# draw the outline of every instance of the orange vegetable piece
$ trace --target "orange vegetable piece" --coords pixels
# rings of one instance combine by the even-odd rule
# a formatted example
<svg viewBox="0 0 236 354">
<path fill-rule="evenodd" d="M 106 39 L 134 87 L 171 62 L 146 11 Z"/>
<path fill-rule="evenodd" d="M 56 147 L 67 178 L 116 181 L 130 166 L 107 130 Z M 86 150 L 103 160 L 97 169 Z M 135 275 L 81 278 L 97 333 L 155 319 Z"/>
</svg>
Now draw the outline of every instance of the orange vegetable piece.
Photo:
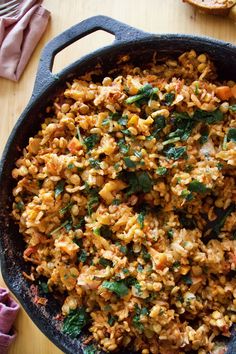
<svg viewBox="0 0 236 354">
<path fill-rule="evenodd" d="M 231 89 L 232 95 L 235 99 L 236 97 L 236 85 L 234 85 Z"/>
<path fill-rule="evenodd" d="M 73 137 L 71 141 L 68 144 L 68 148 L 71 153 L 74 154 L 83 147 L 82 146 L 82 145 L 79 140 L 75 137 Z"/>
<path fill-rule="evenodd" d="M 230 87 L 226 86 L 221 86 L 216 88 L 216 96 L 222 100 L 228 100 L 231 96 L 232 98 L 232 92 Z"/>
</svg>

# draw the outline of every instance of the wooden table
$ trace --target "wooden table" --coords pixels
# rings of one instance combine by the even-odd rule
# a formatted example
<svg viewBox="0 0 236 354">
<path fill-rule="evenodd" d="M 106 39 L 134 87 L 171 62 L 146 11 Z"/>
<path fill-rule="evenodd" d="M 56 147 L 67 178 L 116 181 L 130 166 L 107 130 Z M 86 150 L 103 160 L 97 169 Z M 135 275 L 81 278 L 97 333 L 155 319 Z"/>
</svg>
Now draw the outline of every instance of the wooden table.
<svg viewBox="0 0 236 354">
<path fill-rule="evenodd" d="M 97 0 L 68 0 L 64 1 L 58 0 L 44 0 L 44 6 L 51 11 L 52 15 L 51 21 L 44 35 L 36 49 L 21 79 L 17 84 L 0 78 L 0 105 L 1 109 L 0 128 L 0 154 L 1 154 L 9 134 L 18 117 L 26 105 L 30 97 L 41 50 L 47 41 L 69 27 L 86 18 L 99 14 L 110 16 L 146 31 L 161 33 L 185 33 L 205 35 L 231 42 L 236 44 L 236 25 L 229 20 L 224 18 L 203 15 L 198 13 L 190 7 L 179 0 L 106 0 L 101 1 Z M 9 354 L 57 354 L 61 353 L 37 328 L 22 309 L 19 314 L 15 326 L 18 333 L 17 339 L 11 348 Z M 99 31 L 72 45 L 61 53 L 56 56 L 53 71 L 57 72 L 64 67 L 82 55 L 113 41 L 113 36 L 101 31 Z M 5 285 L 0 276 L 0 287 Z"/>
</svg>

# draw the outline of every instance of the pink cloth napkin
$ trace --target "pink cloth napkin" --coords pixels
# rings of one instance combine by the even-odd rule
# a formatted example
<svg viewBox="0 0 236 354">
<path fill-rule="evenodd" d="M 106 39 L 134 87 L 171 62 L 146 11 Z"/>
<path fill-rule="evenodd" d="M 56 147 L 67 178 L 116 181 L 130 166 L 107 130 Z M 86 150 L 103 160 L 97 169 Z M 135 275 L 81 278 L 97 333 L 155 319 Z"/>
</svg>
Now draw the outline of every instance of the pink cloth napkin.
<svg viewBox="0 0 236 354">
<path fill-rule="evenodd" d="M 15 339 L 16 335 L 11 329 L 16 317 L 19 310 L 19 306 L 9 295 L 9 291 L 6 289 L 0 288 L 0 353 L 2 354 L 6 354 L 9 346 L 13 341 Z"/>
<path fill-rule="evenodd" d="M 50 16 L 50 12 L 41 6 L 42 1 L 34 0 L 21 0 L 18 12 L 11 17 L 0 17 L 0 76 L 14 81 L 18 81 L 32 53 L 45 30 Z"/>
</svg>

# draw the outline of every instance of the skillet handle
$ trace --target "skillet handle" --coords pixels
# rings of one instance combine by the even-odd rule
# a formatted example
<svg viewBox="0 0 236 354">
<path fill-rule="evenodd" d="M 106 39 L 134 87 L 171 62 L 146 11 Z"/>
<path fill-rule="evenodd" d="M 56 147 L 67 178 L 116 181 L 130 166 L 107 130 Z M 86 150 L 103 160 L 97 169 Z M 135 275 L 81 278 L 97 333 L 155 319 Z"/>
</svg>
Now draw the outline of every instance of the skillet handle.
<svg viewBox="0 0 236 354">
<path fill-rule="evenodd" d="M 74 42 L 98 30 L 102 30 L 115 35 L 115 41 L 137 40 L 137 39 L 146 37 L 147 33 L 132 27 L 109 17 L 99 15 L 87 19 L 73 26 L 50 41 L 44 48 L 42 52 L 39 64 L 32 96 L 33 97 L 37 96 L 41 92 L 59 79 L 59 75 L 53 75 L 51 71 L 56 54 Z"/>
</svg>

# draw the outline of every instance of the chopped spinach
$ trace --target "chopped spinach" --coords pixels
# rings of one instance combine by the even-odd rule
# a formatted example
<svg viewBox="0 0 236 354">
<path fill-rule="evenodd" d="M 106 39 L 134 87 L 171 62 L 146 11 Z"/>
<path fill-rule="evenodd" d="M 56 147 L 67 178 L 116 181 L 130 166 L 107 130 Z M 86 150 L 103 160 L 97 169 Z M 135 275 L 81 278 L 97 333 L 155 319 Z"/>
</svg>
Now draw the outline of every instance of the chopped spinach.
<svg viewBox="0 0 236 354">
<path fill-rule="evenodd" d="M 165 175 L 168 171 L 166 167 L 158 167 L 156 171 L 157 174 L 161 176 Z"/>
<path fill-rule="evenodd" d="M 140 317 L 148 315 L 149 312 L 147 308 L 143 307 L 144 308 L 140 308 L 137 304 L 135 304 L 134 311 L 134 315 L 132 321 L 133 325 L 142 332 L 144 330 L 144 326 L 140 321 Z"/>
<path fill-rule="evenodd" d="M 231 128 L 228 130 L 227 137 L 228 141 L 231 141 L 236 142 L 236 128 Z"/>
<path fill-rule="evenodd" d="M 129 144 L 126 144 L 126 143 L 125 139 L 121 138 L 123 139 L 119 139 L 119 142 L 118 140 L 117 144 L 121 153 L 125 155 L 126 154 L 128 153 L 130 148 Z"/>
<path fill-rule="evenodd" d="M 182 277 L 182 281 L 187 285 L 191 286 L 193 283 L 192 279 L 191 279 L 190 275 L 183 275 Z"/>
<path fill-rule="evenodd" d="M 209 129 L 207 126 L 205 126 L 201 129 L 200 134 L 201 132 L 201 136 L 198 141 L 199 141 L 200 144 L 203 145 L 208 141 Z"/>
<path fill-rule="evenodd" d="M 223 170 L 221 169 L 225 166 L 223 165 L 225 164 L 219 163 L 218 162 L 216 166 L 218 170 Z"/>
<path fill-rule="evenodd" d="M 16 209 L 21 210 L 25 209 L 24 208 L 24 204 L 21 200 L 20 202 L 16 203 L 16 207 L 15 205 Z"/>
<path fill-rule="evenodd" d="M 118 317 L 116 316 L 112 316 L 114 315 L 109 314 L 108 319 L 108 323 L 111 327 L 112 326 L 118 321 Z"/>
<path fill-rule="evenodd" d="M 128 184 L 128 186 L 125 190 L 126 194 L 126 196 L 129 196 L 136 193 L 140 193 L 142 192 L 147 193 L 151 191 L 153 183 L 152 179 L 150 177 L 146 171 L 139 172 L 135 173 L 135 172 L 122 171 L 119 176 L 120 180 L 121 179 Z"/>
<path fill-rule="evenodd" d="M 89 196 L 88 203 L 87 205 L 88 215 L 91 216 L 92 212 L 93 214 L 94 208 L 99 202 L 99 197 L 98 190 L 95 188 L 91 189 L 90 188 L 88 192 Z"/>
<path fill-rule="evenodd" d="M 154 121 L 152 127 L 152 137 L 151 135 L 152 139 L 154 137 L 158 137 L 158 135 L 163 129 L 164 127 L 165 129 L 166 124 L 165 117 L 161 115 L 156 117 L 155 116 Z"/>
<path fill-rule="evenodd" d="M 173 146 L 169 147 L 165 150 L 164 151 L 165 156 L 169 159 L 177 160 L 186 156 L 186 148 L 185 146 L 177 147 L 171 147 Z"/>
<path fill-rule="evenodd" d="M 80 250 L 78 257 L 78 261 L 82 262 L 82 263 L 86 262 L 86 261 L 88 257 L 86 250 L 82 249 L 83 250 Z"/>
<path fill-rule="evenodd" d="M 118 124 L 122 126 L 126 126 L 128 121 L 128 116 L 127 115 L 123 115 L 119 120 L 118 118 Z"/>
<path fill-rule="evenodd" d="M 146 213 L 147 212 L 143 211 L 138 215 L 137 220 L 139 224 L 141 229 L 145 228 L 144 227 L 144 221 Z"/>
<path fill-rule="evenodd" d="M 188 187 L 189 191 L 199 193 L 203 193 L 207 192 L 208 189 L 207 188 L 204 183 L 197 181 L 199 180 L 192 180 L 194 181 L 190 182 Z"/>
<path fill-rule="evenodd" d="M 39 280 L 38 284 L 39 282 L 39 288 L 42 292 L 44 294 L 48 294 L 49 292 L 48 286 L 47 283 Z"/>
<path fill-rule="evenodd" d="M 129 289 L 125 283 L 125 281 L 124 280 L 121 280 L 117 281 L 105 281 L 102 283 L 102 287 L 105 288 L 114 293 L 118 296 L 121 297 L 126 296 L 128 293 Z"/>
<path fill-rule="evenodd" d="M 55 198 L 57 198 L 64 190 L 65 182 L 64 180 L 60 180 L 57 184 L 55 190 Z"/>
<path fill-rule="evenodd" d="M 89 136 L 84 139 L 84 143 L 87 148 L 88 151 L 93 149 L 95 146 L 100 140 L 100 136 L 97 134 L 93 134 Z"/>
<path fill-rule="evenodd" d="M 76 230 L 79 229 L 84 226 L 85 222 L 84 217 L 81 217 L 78 222 L 74 227 Z"/>
<path fill-rule="evenodd" d="M 72 208 L 73 204 L 72 202 L 69 202 L 65 207 L 61 208 L 59 212 L 60 212 L 61 215 L 63 215 Z"/>
<path fill-rule="evenodd" d="M 72 163 L 71 163 L 70 164 L 69 163 L 67 167 L 68 169 L 72 169 L 76 166 Z"/>
<path fill-rule="evenodd" d="M 148 262 L 151 258 L 151 257 L 147 250 L 145 246 L 142 246 L 141 253 L 142 257 L 145 262 Z"/>
<path fill-rule="evenodd" d="M 89 315 L 86 313 L 85 308 L 81 307 L 78 308 L 74 310 L 71 310 L 67 317 L 64 320 L 63 325 L 63 329 L 62 327 L 63 332 L 67 334 L 73 338 L 76 338 L 81 332 L 84 327 L 88 324 L 89 320 Z"/>
<path fill-rule="evenodd" d="M 105 126 L 110 124 L 111 120 L 110 116 L 104 119 L 103 118 L 102 125 L 103 126 Z"/>
<path fill-rule="evenodd" d="M 171 132 L 168 136 L 169 139 L 179 137 L 181 141 L 186 141 L 189 137 L 191 134 L 192 130 L 196 124 L 196 122 L 185 112 L 180 112 L 182 113 L 175 112 L 174 115 L 174 126 L 175 130 Z"/>
<path fill-rule="evenodd" d="M 126 130 L 121 130 L 122 133 L 127 136 L 131 136 L 131 133 L 129 129 L 124 129 Z"/>
<path fill-rule="evenodd" d="M 211 112 L 199 109 L 196 110 L 193 116 L 193 119 L 199 122 L 203 122 L 209 124 L 215 124 L 223 120 L 224 118 L 224 116 L 222 112 L 217 108 L 216 110 L 212 111 Z"/>
<path fill-rule="evenodd" d="M 112 261 L 102 257 L 99 259 L 99 264 L 103 266 L 104 267 L 110 266 L 111 268 L 113 266 L 113 262 Z"/>
<path fill-rule="evenodd" d="M 131 104 L 137 102 L 140 104 L 147 103 L 150 98 L 151 100 L 158 91 L 158 88 L 153 88 L 152 85 L 148 84 L 147 84 L 145 85 L 139 89 L 138 94 L 130 97 L 124 102 L 127 104 Z"/>
<path fill-rule="evenodd" d="M 124 159 L 125 165 L 129 168 L 135 168 L 136 167 L 136 163 L 129 158 L 131 157 L 124 157 Z"/>
<path fill-rule="evenodd" d="M 229 110 L 233 112 L 236 112 L 236 104 L 229 106 Z"/>
<path fill-rule="evenodd" d="M 180 266 L 181 265 L 179 261 L 175 261 L 172 266 L 173 269 L 178 269 Z"/>
<path fill-rule="evenodd" d="M 167 106 L 171 106 L 175 98 L 175 93 L 166 93 L 164 99 L 165 103 Z"/>
<path fill-rule="evenodd" d="M 112 205 L 120 205 L 121 204 L 121 200 L 119 199 L 115 199 L 112 201 Z"/>
<path fill-rule="evenodd" d="M 167 238 L 170 240 L 174 239 L 173 238 L 173 230 L 171 229 L 170 228 L 167 232 Z"/>
<path fill-rule="evenodd" d="M 83 353 L 86 354 L 97 354 L 97 349 L 94 344 L 90 344 L 92 345 L 89 345 L 83 348 Z"/>
<path fill-rule="evenodd" d="M 101 162 L 93 158 L 89 158 L 89 160 L 88 160 L 91 167 L 95 168 L 96 169 L 100 169 L 101 168 L 100 163 Z"/>
<path fill-rule="evenodd" d="M 181 193 L 181 196 L 188 201 L 190 201 L 194 199 L 194 197 L 190 191 L 185 189 L 185 191 L 184 189 Z"/>
<path fill-rule="evenodd" d="M 64 222 L 58 227 L 52 231 L 51 231 L 49 235 L 54 235 L 55 234 L 63 228 L 66 227 L 67 224 L 71 222 L 71 220 L 67 220 Z"/>
<path fill-rule="evenodd" d="M 121 252 L 126 255 L 127 253 L 127 246 L 123 245 L 120 245 L 119 249 L 120 251 Z"/>
<path fill-rule="evenodd" d="M 222 227 L 223 227 L 227 218 L 235 209 L 235 205 L 233 204 L 231 204 L 227 209 L 223 210 L 221 208 L 221 213 L 218 217 L 213 223 L 213 227 L 210 229 L 211 231 L 212 236 L 216 237 L 218 236 L 220 232 Z"/>
</svg>

